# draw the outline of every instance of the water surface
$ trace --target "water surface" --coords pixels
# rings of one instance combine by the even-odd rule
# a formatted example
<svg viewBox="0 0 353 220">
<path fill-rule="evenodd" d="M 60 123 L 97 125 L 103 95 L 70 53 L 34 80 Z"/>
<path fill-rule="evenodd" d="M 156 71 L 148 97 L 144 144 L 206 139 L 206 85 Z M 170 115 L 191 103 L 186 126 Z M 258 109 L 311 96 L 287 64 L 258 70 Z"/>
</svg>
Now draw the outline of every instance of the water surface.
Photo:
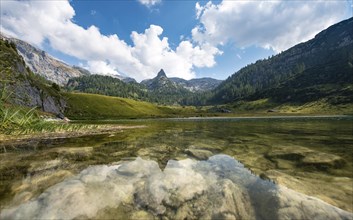
<svg viewBox="0 0 353 220">
<path fill-rule="evenodd" d="M 89 166 L 107 164 L 118 164 L 124 161 L 135 161 L 136 157 L 140 157 L 145 160 L 156 161 L 160 169 L 164 169 L 170 160 L 183 160 L 189 158 L 193 161 L 207 160 L 211 155 L 224 154 L 233 157 L 247 168 L 262 178 L 274 180 L 277 184 L 320 199 L 339 208 L 352 212 L 353 185 L 352 162 L 353 145 L 352 128 L 353 119 L 349 117 L 275 117 L 271 118 L 210 118 L 143 120 L 94 122 L 98 123 L 115 123 L 131 125 L 147 125 L 143 128 L 120 131 L 111 134 L 51 140 L 36 140 L 18 144 L 14 143 L 0 146 L 7 148 L 1 152 L 1 178 L 0 195 L 2 208 L 14 207 L 37 198 L 42 193 L 56 184 L 74 177 Z"/>
</svg>

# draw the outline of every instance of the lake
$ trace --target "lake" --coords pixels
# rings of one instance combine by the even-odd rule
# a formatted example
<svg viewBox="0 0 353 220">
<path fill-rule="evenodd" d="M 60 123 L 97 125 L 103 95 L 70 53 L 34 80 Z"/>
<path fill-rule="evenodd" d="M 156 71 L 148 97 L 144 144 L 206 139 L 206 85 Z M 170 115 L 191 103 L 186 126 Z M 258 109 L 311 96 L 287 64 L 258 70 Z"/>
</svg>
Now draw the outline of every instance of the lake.
<svg viewBox="0 0 353 220">
<path fill-rule="evenodd" d="M 110 134 L 78 137 L 26 141 L 26 142 L 1 144 L 1 180 L 0 191 L 2 218 L 19 218 L 26 216 L 41 218 L 174 218 L 273 218 L 307 218 L 318 215 L 314 210 L 320 210 L 330 218 L 352 218 L 353 184 L 353 117 L 345 116 L 335 117 L 278 117 L 214 118 L 164 119 L 81 122 L 74 123 L 83 123 L 137 125 L 146 125 L 141 128 L 121 130 Z M 304 212 L 300 204 L 308 204 L 309 210 Z"/>
</svg>

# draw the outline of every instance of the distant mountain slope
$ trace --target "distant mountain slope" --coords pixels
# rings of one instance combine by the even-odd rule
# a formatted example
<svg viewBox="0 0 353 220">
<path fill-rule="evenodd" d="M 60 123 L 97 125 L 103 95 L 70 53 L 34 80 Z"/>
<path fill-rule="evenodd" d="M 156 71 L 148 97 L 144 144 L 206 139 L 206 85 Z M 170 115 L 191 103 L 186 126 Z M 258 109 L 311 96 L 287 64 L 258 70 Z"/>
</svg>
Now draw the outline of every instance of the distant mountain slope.
<svg viewBox="0 0 353 220">
<path fill-rule="evenodd" d="M 167 78 L 164 72 L 159 74 L 156 78 L 145 82 L 147 84 L 140 84 L 133 81 L 127 83 L 117 78 L 111 76 L 93 75 L 84 76 L 72 78 L 69 81 L 66 87 L 69 91 L 83 92 L 88 93 L 105 95 L 147 101 L 155 103 L 164 104 L 177 104 L 184 96 L 186 94 L 191 92 L 183 88 L 178 86 Z"/>
<path fill-rule="evenodd" d="M 166 74 L 162 68 L 158 73 L 156 77 L 152 79 L 143 80 L 140 84 L 145 85 L 148 90 L 153 91 L 160 91 L 162 92 L 164 90 L 176 90 L 181 88 L 183 87 L 178 86 L 177 83 L 172 82 L 166 75 Z"/>
<path fill-rule="evenodd" d="M 23 58 L 26 64 L 30 69 L 33 72 L 47 79 L 60 85 L 65 85 L 70 77 L 76 77 L 89 74 L 88 70 L 78 67 L 73 67 L 58 60 L 50 56 L 46 52 L 36 48 L 30 44 L 20 40 L 13 38 L 6 38 L 6 39 L 11 41 L 15 43 L 18 51 Z M 4 36 L 1 38 L 5 38 Z"/>
<path fill-rule="evenodd" d="M 141 100 L 148 100 L 148 94 L 146 90 L 140 85 L 134 81 L 127 83 L 119 79 L 110 76 L 106 76 L 93 74 L 94 75 L 86 75 L 78 77 L 72 78 L 69 80 L 66 86 L 69 91 L 81 91 L 79 92 L 98 94 L 104 95 L 121 97 L 126 98 L 131 98 Z"/>
<path fill-rule="evenodd" d="M 217 87 L 222 81 L 223 80 L 219 80 L 211 78 L 199 78 L 188 80 L 187 80 L 180 78 L 174 77 L 168 78 L 165 73 L 163 69 L 162 68 L 155 78 L 151 79 L 144 80 L 140 83 L 144 85 L 150 90 L 155 90 L 168 88 L 171 89 L 183 89 L 181 88 L 188 90 L 192 92 L 199 92 L 211 90 Z"/>
<path fill-rule="evenodd" d="M 332 95 L 338 92 L 341 96 L 351 96 L 347 91 L 348 88 L 351 92 L 353 68 L 353 17 L 332 26 L 316 35 L 315 38 L 304 43 L 299 44 L 281 53 L 268 59 L 258 61 L 241 69 L 219 85 L 214 91 L 209 101 L 211 103 L 227 103 L 245 99 L 253 99 L 267 97 L 282 102 L 287 101 L 294 102 L 298 102 L 322 98 L 330 94 Z M 348 97 L 347 101 L 352 99 Z"/>
<path fill-rule="evenodd" d="M 5 92 L 10 96 L 6 101 L 11 104 L 30 107 L 36 107 L 43 111 L 58 114 L 62 114 L 66 105 L 66 101 L 59 92 L 60 88 L 56 85 L 33 73 L 26 66 L 24 61 L 17 51 L 15 43 L 0 39 L 0 90 Z"/>
<path fill-rule="evenodd" d="M 171 81 L 188 90 L 192 92 L 199 92 L 211 90 L 215 89 L 222 81 L 223 80 L 219 80 L 211 78 L 206 77 L 204 78 L 199 78 L 188 80 L 183 79 L 174 77 L 175 78 L 169 78 Z"/>
<path fill-rule="evenodd" d="M 0 33 L 0 37 L 7 40 L 14 42 L 20 55 L 22 56 L 27 65 L 31 70 L 33 72 L 49 80 L 58 84 L 58 85 L 65 86 L 69 80 L 71 78 L 90 75 L 91 72 L 81 67 L 75 66 L 71 66 L 47 54 L 46 52 L 39 49 L 24 41 L 18 39 L 6 37 Z M 117 78 L 125 82 L 136 82 L 135 79 L 118 75 L 110 75 L 114 78 Z"/>
<path fill-rule="evenodd" d="M 140 85 L 144 85 L 147 88 L 150 95 L 149 96 L 149 101 L 158 103 L 163 104 L 180 104 L 184 98 L 184 97 L 188 96 L 192 94 L 193 93 L 186 89 L 182 86 L 176 83 L 169 79 L 163 69 L 161 69 L 155 78 L 142 81 Z"/>
</svg>

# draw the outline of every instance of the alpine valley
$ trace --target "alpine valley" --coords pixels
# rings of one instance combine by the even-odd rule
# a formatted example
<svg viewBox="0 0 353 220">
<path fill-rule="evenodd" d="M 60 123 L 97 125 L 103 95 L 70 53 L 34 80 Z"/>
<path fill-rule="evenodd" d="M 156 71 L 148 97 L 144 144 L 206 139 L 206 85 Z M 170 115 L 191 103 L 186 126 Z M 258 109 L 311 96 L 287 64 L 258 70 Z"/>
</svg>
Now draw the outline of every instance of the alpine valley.
<svg viewBox="0 0 353 220">
<path fill-rule="evenodd" d="M 149 102 L 158 105 L 189 106 L 203 106 L 204 112 L 225 112 L 241 113 L 245 111 L 259 112 L 308 113 L 351 113 L 353 100 L 352 74 L 353 58 L 353 39 L 352 18 L 332 26 L 316 35 L 314 39 L 297 45 L 276 55 L 249 65 L 241 69 L 224 81 L 208 78 L 186 80 L 179 78 L 169 78 L 162 68 L 155 78 L 137 83 L 134 79 L 115 75 L 108 75 L 92 74 L 88 70 L 75 66 L 70 66 L 50 56 L 46 52 L 36 48 L 23 41 L 1 35 L 3 48 L 1 52 L 3 57 L 8 56 L 11 60 L 14 56 L 18 62 L 1 66 L 2 78 L 16 76 L 24 80 L 20 85 L 10 86 L 12 92 L 16 97 L 9 102 L 30 107 L 38 106 L 42 111 L 65 114 L 72 111 L 65 108 L 68 100 L 64 98 L 69 91 L 70 96 L 79 93 L 89 93 Z M 31 84 L 25 76 L 29 74 L 37 78 L 42 77 L 42 88 L 50 88 L 54 83 L 61 91 L 50 96 L 46 89 L 39 89 Z M 7 41 L 12 43 L 17 50 L 7 54 L 5 45 Z M 70 103 L 71 108 L 80 109 L 75 103 Z M 99 102 L 99 100 L 92 100 L 92 102 Z M 53 97 L 62 97 L 60 100 Z M 15 84 L 20 84 L 17 79 Z M 8 72 L 6 77 L 4 72 Z M 4 81 L 1 82 L 3 88 Z"/>
<path fill-rule="evenodd" d="M 174 16 L 180 18 L 179 1 L 74 1 L 1 1 L 1 27 L 4 32 L 0 36 L 0 219 L 348 219 L 353 219 L 353 138 L 352 134 L 353 110 L 353 17 L 341 21 L 316 34 L 313 38 L 274 55 L 246 65 L 224 80 L 209 78 L 182 79 L 174 76 L 205 76 L 204 68 L 222 69 L 208 64 L 222 65 L 227 58 L 221 56 L 232 51 L 239 62 L 238 47 L 227 51 L 230 42 L 214 47 L 210 43 L 214 36 L 225 39 L 229 36 L 208 35 L 210 30 L 226 27 L 232 19 L 224 19 L 218 24 L 218 13 L 229 6 L 258 6 L 267 13 L 277 7 L 281 16 L 298 4 L 294 1 L 259 1 L 183 2 L 182 19 L 167 29 L 153 24 L 142 34 L 134 22 L 145 25 L 154 17 L 162 18 L 161 23 L 175 22 Z M 63 42 L 80 45 L 81 50 L 72 50 L 93 58 L 71 57 L 83 62 L 74 67 L 52 56 L 55 39 L 61 50 L 67 49 Z M 170 36 L 171 29 L 177 33 L 182 26 L 190 26 L 185 8 L 191 4 L 194 18 L 201 25 L 192 29 L 193 40 L 187 36 Z M 25 41 L 8 36 L 20 29 L 43 43 L 42 50 Z M 120 19 L 109 19 L 110 6 L 115 9 L 123 9 L 141 12 L 128 17 L 123 14 L 113 13 Z M 121 33 L 109 35 L 99 22 L 109 21 Z M 29 25 L 39 25 L 30 31 L 24 27 L 37 18 L 51 18 Z M 258 27 L 272 24 L 271 35 L 280 23 L 264 20 Z M 254 37 L 260 30 L 252 27 L 253 20 L 241 28 L 250 28 Z M 125 36 L 131 26 L 124 26 L 124 20 L 131 22 L 132 34 Z M 300 6 L 303 11 L 291 10 L 299 14 L 312 9 Z M 88 23 L 83 26 L 80 19 L 84 13 Z M 44 28 L 46 33 L 37 36 L 35 31 Z M 173 9 L 173 16 L 163 14 L 169 8 Z M 253 51 L 247 48 L 242 60 Z M 152 73 L 151 79 L 138 78 Z M 48 13 L 42 7 L 48 7 L 54 14 Z M 293 25 L 293 33 L 302 33 Z M 93 8 L 105 7 L 104 13 Z M 152 53 L 146 53 L 146 48 L 153 48 Z M 118 49 L 106 45 L 121 45 Z M 128 70 L 138 81 L 129 77 Z M 175 39 L 181 42 L 179 46 L 174 44 Z M 207 20 L 208 16 L 214 18 L 211 23 Z M 255 47 L 254 51 L 268 50 Z M 217 77 L 225 74 L 215 71 Z M 319 29 L 323 26 L 313 22 Z M 17 34 L 22 39 L 30 39 Z M 317 0 L 318 5 L 325 3 Z"/>
</svg>

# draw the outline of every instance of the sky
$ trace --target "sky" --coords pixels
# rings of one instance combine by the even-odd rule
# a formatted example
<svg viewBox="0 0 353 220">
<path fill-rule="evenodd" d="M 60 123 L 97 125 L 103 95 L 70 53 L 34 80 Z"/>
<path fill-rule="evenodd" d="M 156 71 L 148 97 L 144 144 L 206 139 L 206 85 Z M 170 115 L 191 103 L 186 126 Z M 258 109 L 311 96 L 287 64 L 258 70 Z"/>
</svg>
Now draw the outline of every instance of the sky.
<svg viewBox="0 0 353 220">
<path fill-rule="evenodd" d="M 0 10 L 1 14 L 0 31 L 5 34 L 26 41 L 68 64 L 84 67 L 93 73 L 102 74 L 115 74 L 132 77 L 139 81 L 155 77 L 159 70 L 163 68 L 168 77 L 178 77 L 186 79 L 206 77 L 225 79 L 241 68 L 260 59 L 266 58 L 312 38 L 322 30 L 340 21 L 352 17 L 353 0 L 263 0 L 228 0 L 206 1 L 182 0 L 64 0 L 27 0 L 18 1 L 0 0 Z"/>
</svg>

